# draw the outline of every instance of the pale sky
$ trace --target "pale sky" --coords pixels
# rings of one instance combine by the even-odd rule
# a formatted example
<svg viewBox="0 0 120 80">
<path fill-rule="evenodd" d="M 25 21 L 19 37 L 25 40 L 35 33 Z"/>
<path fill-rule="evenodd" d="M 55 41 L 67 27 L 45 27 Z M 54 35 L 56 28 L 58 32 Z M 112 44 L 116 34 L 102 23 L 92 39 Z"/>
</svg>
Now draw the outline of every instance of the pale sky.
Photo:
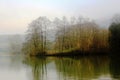
<svg viewBox="0 0 120 80">
<path fill-rule="evenodd" d="M 27 29 L 27 25 L 33 20 L 39 17 L 40 16 L 46 16 L 51 19 L 55 18 L 53 17 L 72 16 L 80 16 L 78 15 L 85 17 L 96 20 L 112 17 L 115 13 L 116 14 L 120 13 L 120 0 L 0 0 L 0 34 L 19 34 L 24 33 Z"/>
</svg>

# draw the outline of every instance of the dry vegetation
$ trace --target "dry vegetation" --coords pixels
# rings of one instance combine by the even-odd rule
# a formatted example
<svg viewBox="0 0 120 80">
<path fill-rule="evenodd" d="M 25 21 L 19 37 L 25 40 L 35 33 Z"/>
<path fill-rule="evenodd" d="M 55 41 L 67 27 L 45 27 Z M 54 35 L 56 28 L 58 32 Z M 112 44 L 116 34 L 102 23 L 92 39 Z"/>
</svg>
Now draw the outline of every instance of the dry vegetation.
<svg viewBox="0 0 120 80">
<path fill-rule="evenodd" d="M 109 46 L 108 43 L 109 32 L 108 29 L 99 27 L 95 22 L 88 20 L 84 18 L 76 18 L 72 17 L 72 18 L 68 20 L 66 17 L 61 18 L 63 19 L 55 18 L 54 21 L 50 21 L 48 18 L 44 17 L 39 17 L 39 18 L 35 20 L 30 24 L 29 25 L 26 38 L 26 42 L 24 43 L 23 48 L 24 53 L 32 55 L 43 55 L 47 53 L 53 53 L 51 54 L 60 53 L 68 53 L 72 51 L 89 52 L 96 52 L 96 53 L 101 51 L 102 48 L 102 51 L 107 51 Z M 54 26 L 55 34 L 54 41 L 50 41 L 48 37 L 51 34 L 47 33 L 51 26 Z"/>
</svg>

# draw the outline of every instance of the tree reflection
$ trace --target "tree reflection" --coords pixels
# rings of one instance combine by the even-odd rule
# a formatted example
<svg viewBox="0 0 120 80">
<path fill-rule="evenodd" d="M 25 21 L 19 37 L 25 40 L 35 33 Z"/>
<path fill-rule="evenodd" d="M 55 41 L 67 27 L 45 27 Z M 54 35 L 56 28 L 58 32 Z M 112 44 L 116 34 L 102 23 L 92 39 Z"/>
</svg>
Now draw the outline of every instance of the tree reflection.
<svg viewBox="0 0 120 80">
<path fill-rule="evenodd" d="M 120 60 L 119 56 L 111 56 L 110 67 L 110 72 L 113 78 L 118 79 L 120 79 L 120 62 L 119 64 Z"/>
<path fill-rule="evenodd" d="M 120 59 L 116 57 L 100 56 L 91 56 L 87 57 L 71 58 L 63 58 L 53 57 L 48 58 L 42 57 L 43 58 L 28 57 L 24 59 L 23 63 L 27 65 L 27 69 L 31 69 L 27 71 L 29 73 L 27 73 L 29 80 L 60 80 L 89 80 L 93 79 L 100 80 L 98 79 L 102 80 L 106 79 L 107 80 L 116 79 L 120 79 L 120 69 L 119 71 L 120 64 L 118 63 L 120 60 Z M 54 76 L 56 77 L 51 77 Z"/>
<path fill-rule="evenodd" d="M 97 57 L 83 57 L 85 58 L 77 59 L 64 58 L 60 58 L 54 62 L 56 62 L 56 66 L 59 73 L 60 72 L 63 74 L 59 74 L 63 76 L 65 80 L 69 79 L 67 78 L 72 78 L 76 80 L 81 79 L 88 79 L 99 78 L 99 76 L 104 75 L 108 75 L 109 73 L 109 64 L 108 66 L 109 62 L 108 57 L 101 57 L 103 58 Z"/>
<path fill-rule="evenodd" d="M 48 73 L 46 71 L 46 58 L 42 58 L 38 59 L 40 58 L 31 57 L 27 57 L 28 58 L 24 58 L 26 59 L 22 62 L 25 64 L 26 64 L 31 67 L 32 71 L 32 74 L 33 80 L 43 80 L 44 76 L 44 74 Z"/>
</svg>

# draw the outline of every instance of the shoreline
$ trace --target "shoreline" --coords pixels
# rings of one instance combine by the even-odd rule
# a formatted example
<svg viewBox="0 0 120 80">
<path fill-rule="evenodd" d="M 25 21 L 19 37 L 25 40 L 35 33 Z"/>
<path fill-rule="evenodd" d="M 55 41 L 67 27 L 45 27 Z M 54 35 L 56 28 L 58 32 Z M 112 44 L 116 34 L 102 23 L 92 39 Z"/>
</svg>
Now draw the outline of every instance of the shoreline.
<svg viewBox="0 0 120 80">
<path fill-rule="evenodd" d="M 110 53 L 108 52 L 82 52 L 78 51 L 80 52 L 74 51 L 75 52 L 71 51 L 73 52 L 60 53 L 46 54 L 48 53 L 44 54 L 39 55 L 41 54 L 37 55 L 31 55 L 29 56 L 42 57 L 76 57 L 89 56 L 103 56 L 110 55 Z"/>
</svg>

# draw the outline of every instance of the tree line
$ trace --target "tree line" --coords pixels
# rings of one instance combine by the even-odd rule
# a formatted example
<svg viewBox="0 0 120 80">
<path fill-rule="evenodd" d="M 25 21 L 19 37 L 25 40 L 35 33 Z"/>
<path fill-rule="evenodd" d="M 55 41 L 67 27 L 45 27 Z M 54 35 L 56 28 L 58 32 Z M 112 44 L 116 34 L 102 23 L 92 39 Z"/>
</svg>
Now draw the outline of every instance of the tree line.
<svg viewBox="0 0 120 80">
<path fill-rule="evenodd" d="M 44 55 L 48 53 L 49 54 L 61 53 L 65 53 L 73 51 L 88 52 L 90 53 L 97 52 L 95 53 L 103 51 L 104 52 L 105 52 L 109 51 L 110 45 L 114 46 L 113 45 L 115 41 L 113 40 L 112 40 L 114 35 L 114 37 L 116 36 L 116 38 L 119 37 L 119 31 L 117 32 L 118 36 L 115 34 L 113 33 L 115 32 L 116 34 L 116 30 L 119 30 L 120 30 L 120 29 L 116 29 L 112 26 L 117 26 L 120 24 L 112 23 L 109 28 L 110 29 L 106 28 L 102 28 L 93 21 L 90 20 L 85 18 L 80 17 L 78 18 L 73 17 L 69 18 L 69 19 L 64 16 L 62 19 L 56 17 L 54 20 L 51 20 L 46 17 L 40 17 L 35 20 L 34 20 L 28 25 L 28 29 L 26 34 L 26 38 L 24 43 L 22 51 L 23 50 L 25 54 L 36 55 Z M 52 34 L 48 32 L 51 30 L 51 26 L 52 27 L 54 32 Z M 53 39 L 52 40 L 48 37 L 52 36 L 50 35 L 54 35 Z M 119 38 L 117 43 L 120 41 Z M 120 27 L 116 27 L 119 28 L 120 28 Z"/>
</svg>

